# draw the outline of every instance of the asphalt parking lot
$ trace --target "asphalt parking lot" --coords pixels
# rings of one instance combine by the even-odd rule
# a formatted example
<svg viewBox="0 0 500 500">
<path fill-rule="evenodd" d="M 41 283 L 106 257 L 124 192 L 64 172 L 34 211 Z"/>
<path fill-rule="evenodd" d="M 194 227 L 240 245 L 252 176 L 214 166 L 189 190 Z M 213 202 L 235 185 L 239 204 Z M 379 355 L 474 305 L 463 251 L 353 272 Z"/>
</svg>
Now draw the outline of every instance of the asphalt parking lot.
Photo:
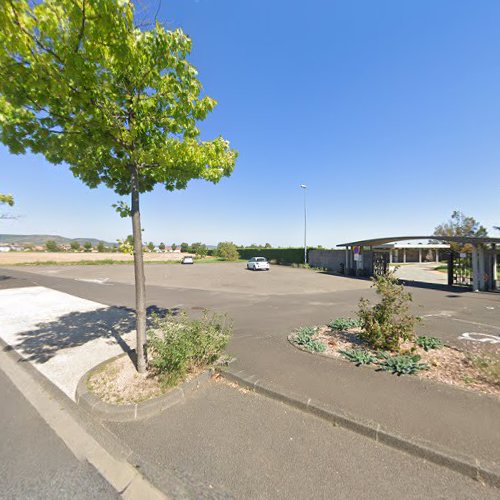
<svg viewBox="0 0 500 500">
<path fill-rule="evenodd" d="M 193 312 L 206 308 L 229 313 L 235 321 L 235 334 L 241 336 L 265 337 L 285 335 L 298 326 L 324 323 L 335 317 L 355 315 L 360 297 L 375 298 L 369 280 L 336 276 L 314 271 L 274 265 L 270 271 L 248 271 L 243 263 L 212 263 L 185 265 L 147 264 L 146 271 L 149 304 L 170 308 L 177 307 Z M 500 293 L 474 293 L 458 289 L 451 289 L 432 283 L 427 288 L 423 282 L 407 287 L 413 296 L 413 310 L 423 318 L 418 333 L 440 337 L 449 344 L 462 349 L 495 350 L 500 347 Z M 129 265 L 94 266 L 48 266 L 13 268 L 0 273 L 7 277 L 17 275 L 24 285 L 35 282 L 110 305 L 133 305 L 133 296 L 120 289 L 120 285 L 133 285 L 133 267 Z M 10 280 L 2 279 L 0 286 L 14 286 Z"/>
<path fill-rule="evenodd" d="M 485 463 L 497 463 L 500 438 L 497 424 L 500 412 L 497 399 L 469 391 L 420 380 L 414 377 L 398 377 L 357 367 L 349 363 L 311 355 L 298 350 L 287 342 L 287 335 L 299 326 L 324 324 L 333 318 L 355 314 L 360 297 L 375 298 L 374 291 L 370 289 L 370 281 L 329 275 L 307 270 L 273 266 L 270 272 L 248 272 L 242 263 L 216 263 L 188 266 L 151 264 L 146 266 L 147 288 L 147 306 L 174 310 L 184 310 L 196 316 L 203 308 L 226 313 L 234 320 L 234 333 L 227 350 L 236 360 L 230 367 L 255 381 L 266 381 L 286 392 L 291 392 L 302 398 L 318 401 L 364 420 L 378 423 L 392 432 L 447 449 L 453 449 L 465 456 L 479 457 Z M 444 287 L 417 284 L 407 288 L 413 293 L 413 310 L 424 318 L 418 333 L 441 337 L 450 344 L 467 349 L 498 349 L 500 326 L 498 315 L 500 295 L 468 292 Z M 0 269 L 0 285 L 9 287 L 35 285 L 54 289 L 104 305 L 125 307 L 124 312 L 130 316 L 129 328 L 133 329 L 134 288 L 132 265 L 112 265 L 108 266 L 83 266 L 31 267 Z M 460 429 L 460 440 L 454 432 L 449 429 Z M 77 328 L 81 321 L 76 321 L 68 326 Z"/>
</svg>

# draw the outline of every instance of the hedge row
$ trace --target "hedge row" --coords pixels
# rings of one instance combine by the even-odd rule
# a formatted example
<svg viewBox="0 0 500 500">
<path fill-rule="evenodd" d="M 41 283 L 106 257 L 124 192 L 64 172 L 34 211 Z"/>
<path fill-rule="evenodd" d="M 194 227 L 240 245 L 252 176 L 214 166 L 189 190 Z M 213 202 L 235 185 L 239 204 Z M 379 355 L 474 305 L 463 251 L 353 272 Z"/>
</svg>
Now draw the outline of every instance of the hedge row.
<svg viewBox="0 0 500 500">
<path fill-rule="evenodd" d="M 249 259 L 253 257 L 265 257 L 270 261 L 274 261 L 278 264 L 297 264 L 304 263 L 304 248 L 239 248 L 238 251 L 241 259 Z"/>
</svg>

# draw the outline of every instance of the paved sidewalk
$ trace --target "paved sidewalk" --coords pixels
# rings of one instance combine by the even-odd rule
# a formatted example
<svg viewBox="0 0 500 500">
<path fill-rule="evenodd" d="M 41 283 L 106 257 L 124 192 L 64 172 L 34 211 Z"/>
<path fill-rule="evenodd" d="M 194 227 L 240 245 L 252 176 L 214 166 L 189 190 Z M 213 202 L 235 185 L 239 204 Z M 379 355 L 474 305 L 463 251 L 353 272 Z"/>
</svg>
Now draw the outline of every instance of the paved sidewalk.
<svg viewBox="0 0 500 500">
<path fill-rule="evenodd" d="M 292 346 L 283 338 L 279 344 L 274 338 L 261 338 L 258 344 L 251 337 L 233 339 L 231 351 L 238 358 L 230 367 L 230 371 L 258 383 L 271 385 L 286 394 L 292 394 L 305 401 L 309 398 L 337 411 L 371 423 L 399 436 L 443 452 L 466 457 L 472 462 L 476 461 L 500 475 L 500 402 L 497 398 L 411 377 L 398 377 L 389 373 L 375 372 L 368 367 L 357 367 L 349 363 L 303 352 Z"/>
<path fill-rule="evenodd" d="M 0 337 L 33 365 L 70 398 L 74 401 L 76 387 L 81 377 L 89 370 L 101 362 L 125 351 L 129 350 L 129 346 L 134 340 L 134 317 L 132 313 L 123 308 L 111 307 L 43 287 L 19 287 L 0 290 Z"/>
<path fill-rule="evenodd" d="M 253 392 L 244 391 L 220 381 L 214 381 L 201 389 L 182 404 L 144 422 L 108 423 L 107 427 L 134 451 L 132 458 L 141 466 L 141 470 L 161 488 L 165 469 L 171 469 L 188 484 L 191 498 L 240 499 L 384 499 L 491 499 L 498 498 L 498 490 L 444 468 L 383 445 Z"/>
</svg>

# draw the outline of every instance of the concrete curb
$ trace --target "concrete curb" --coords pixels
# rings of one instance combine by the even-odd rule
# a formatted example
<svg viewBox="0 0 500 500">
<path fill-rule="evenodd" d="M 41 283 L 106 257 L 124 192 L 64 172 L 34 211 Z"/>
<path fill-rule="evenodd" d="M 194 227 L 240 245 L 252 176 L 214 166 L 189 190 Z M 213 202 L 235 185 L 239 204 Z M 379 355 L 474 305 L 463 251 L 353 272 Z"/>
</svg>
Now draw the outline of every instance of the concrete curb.
<svg viewBox="0 0 500 500">
<path fill-rule="evenodd" d="M 378 423 L 370 421 L 364 421 L 346 413 L 333 408 L 323 403 L 293 393 L 278 387 L 271 383 L 258 379 L 256 375 L 249 374 L 243 370 L 235 371 L 230 368 L 223 368 L 217 367 L 217 372 L 223 377 L 241 386 L 323 419 L 336 425 L 357 433 L 398 450 L 447 468 L 493 487 L 500 487 L 500 467 L 494 464 L 481 463 L 477 458 L 463 455 L 440 447 L 434 443 L 423 442 L 389 432 Z"/>
<path fill-rule="evenodd" d="M 154 485 L 130 460 L 133 456 L 132 450 L 120 441 L 97 421 L 83 411 L 64 393 L 40 372 L 12 346 L 0 338 L 0 354 L 3 358 L 1 369 L 39 415 L 64 443 L 69 450 L 78 460 L 86 462 L 100 474 L 112 487 L 118 495 L 128 499 L 140 499 L 145 498 L 162 500 L 168 497 Z M 175 491 L 180 482 L 170 475 L 165 483 L 169 490 Z"/>
<path fill-rule="evenodd" d="M 189 381 L 184 383 L 161 396 L 141 403 L 122 405 L 115 405 L 104 402 L 93 393 L 88 390 L 87 383 L 90 376 L 93 372 L 118 359 L 128 354 L 123 353 L 99 364 L 83 375 L 78 384 L 75 395 L 76 403 L 90 413 L 100 419 L 113 422 L 127 422 L 139 420 L 151 417 L 160 413 L 164 410 L 177 404 L 184 400 L 187 395 L 197 390 L 209 381 L 213 375 L 214 371 L 211 367 Z"/>
</svg>

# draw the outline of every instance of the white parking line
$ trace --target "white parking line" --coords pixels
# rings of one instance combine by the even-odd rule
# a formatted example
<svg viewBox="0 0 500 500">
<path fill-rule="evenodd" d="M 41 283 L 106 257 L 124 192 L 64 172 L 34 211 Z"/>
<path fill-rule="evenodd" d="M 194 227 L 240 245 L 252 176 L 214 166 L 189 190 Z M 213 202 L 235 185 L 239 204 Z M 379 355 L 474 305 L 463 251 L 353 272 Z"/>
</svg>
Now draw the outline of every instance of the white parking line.
<svg viewBox="0 0 500 500">
<path fill-rule="evenodd" d="M 103 285 L 111 285 L 110 283 L 106 283 L 108 282 L 110 278 L 94 279 L 88 279 L 78 278 L 74 278 L 75 281 L 85 282 Z"/>
<path fill-rule="evenodd" d="M 463 323 L 490 328 L 498 330 L 500 330 L 500 327 L 494 325 L 477 322 L 466 320 L 461 319 L 457 318 L 447 318 L 449 319 Z"/>
<path fill-rule="evenodd" d="M 484 343 L 496 344 L 500 344 L 500 337 L 495 337 L 497 336 L 482 333 L 474 332 L 466 332 L 461 335 L 457 338 L 460 340 L 477 342 Z"/>
</svg>

